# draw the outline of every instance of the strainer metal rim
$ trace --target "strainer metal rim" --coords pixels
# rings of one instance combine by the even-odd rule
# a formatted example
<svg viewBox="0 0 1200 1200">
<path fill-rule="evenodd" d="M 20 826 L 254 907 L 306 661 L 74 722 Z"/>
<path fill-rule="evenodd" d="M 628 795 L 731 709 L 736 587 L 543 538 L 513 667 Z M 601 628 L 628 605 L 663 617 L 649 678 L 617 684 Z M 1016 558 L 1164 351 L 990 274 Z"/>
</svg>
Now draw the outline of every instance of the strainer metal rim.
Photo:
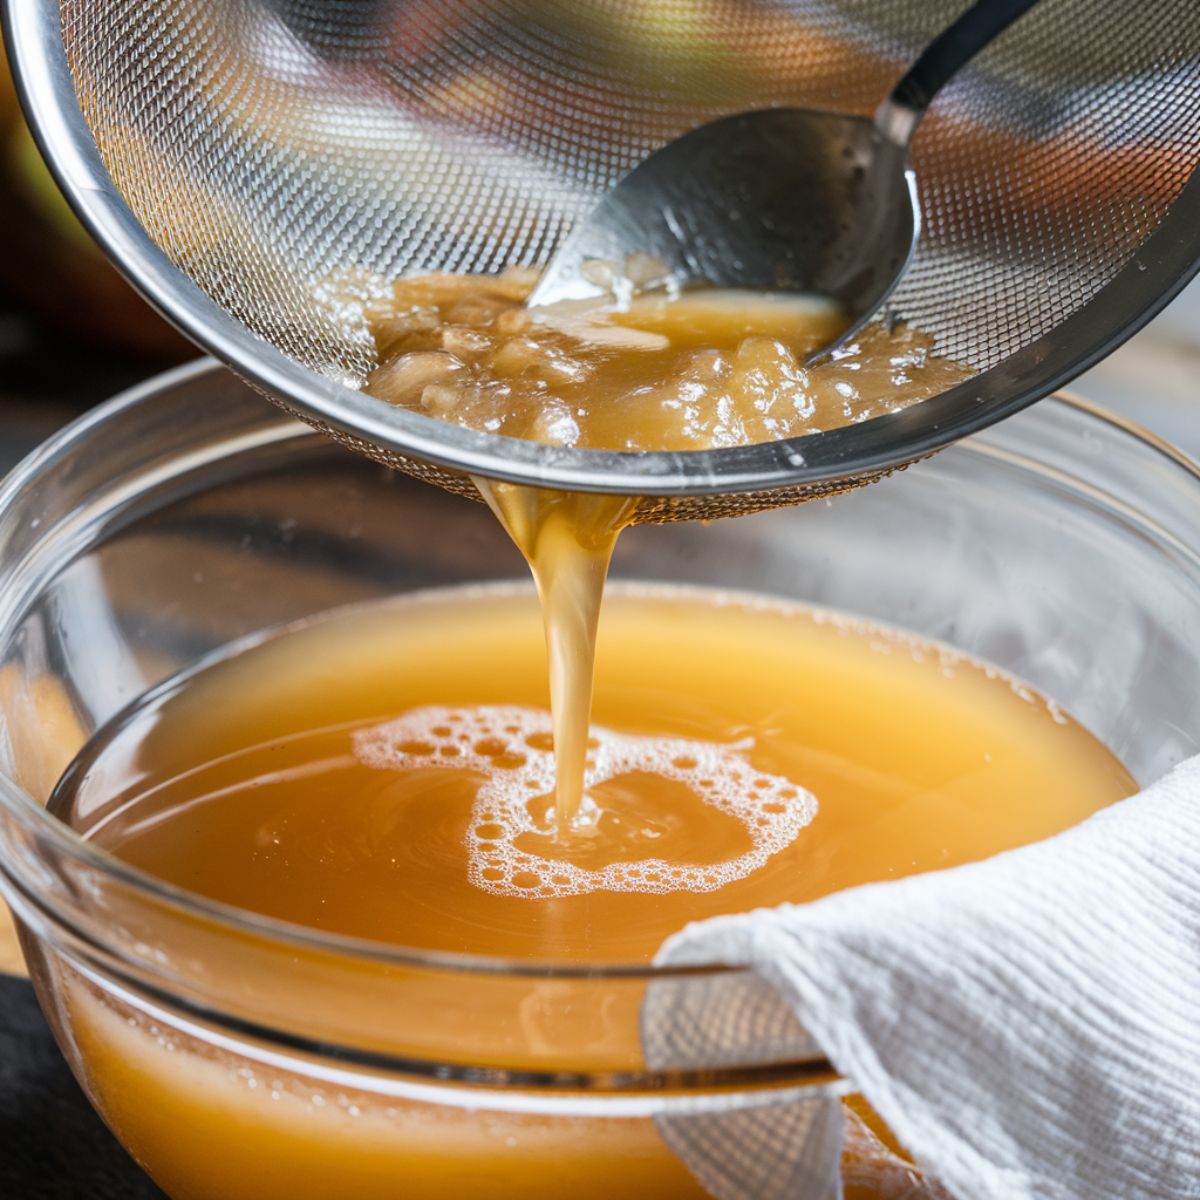
<svg viewBox="0 0 1200 1200">
<path fill-rule="evenodd" d="M 237 322 L 195 284 L 150 238 L 112 181 L 77 102 L 62 37 L 58 0 L 0 0 L 0 15 L 18 89 L 38 145 L 74 212 L 138 291 L 190 339 L 241 374 L 247 381 L 311 419 L 387 450 L 461 472 L 537 486 L 652 496 L 690 496 L 797 488 L 872 475 L 924 457 L 1050 394 L 1109 353 L 1159 312 L 1200 269 L 1200 171 L 1194 171 L 1159 227 L 1144 241 L 1135 257 L 1078 312 L 1024 349 L 960 385 L 909 409 L 837 429 L 776 442 L 708 451 L 626 452 L 568 449 L 492 434 L 482 434 L 383 402 L 305 368 Z M 1117 333 L 1097 340 L 1089 331 L 1107 323 L 1097 317 L 1116 317 Z"/>
</svg>

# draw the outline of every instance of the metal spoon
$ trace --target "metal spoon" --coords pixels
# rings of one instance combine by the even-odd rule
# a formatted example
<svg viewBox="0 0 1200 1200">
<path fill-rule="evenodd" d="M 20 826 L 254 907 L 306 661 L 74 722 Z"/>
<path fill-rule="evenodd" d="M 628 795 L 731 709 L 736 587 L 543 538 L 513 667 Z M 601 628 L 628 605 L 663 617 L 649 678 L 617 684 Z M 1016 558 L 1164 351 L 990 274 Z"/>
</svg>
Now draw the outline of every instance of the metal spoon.
<svg viewBox="0 0 1200 1200">
<path fill-rule="evenodd" d="M 839 301 L 851 320 L 839 343 L 862 327 L 893 290 L 911 258 L 919 236 L 921 216 L 910 152 L 912 136 L 938 90 L 964 65 L 1037 0 L 978 0 L 926 48 L 877 110 L 873 119 L 803 108 L 768 109 L 725 117 L 701 126 L 659 149 L 617 183 L 556 253 L 528 301 L 531 306 L 605 295 L 604 271 L 634 261 L 659 260 L 674 282 L 822 295 Z"/>
</svg>

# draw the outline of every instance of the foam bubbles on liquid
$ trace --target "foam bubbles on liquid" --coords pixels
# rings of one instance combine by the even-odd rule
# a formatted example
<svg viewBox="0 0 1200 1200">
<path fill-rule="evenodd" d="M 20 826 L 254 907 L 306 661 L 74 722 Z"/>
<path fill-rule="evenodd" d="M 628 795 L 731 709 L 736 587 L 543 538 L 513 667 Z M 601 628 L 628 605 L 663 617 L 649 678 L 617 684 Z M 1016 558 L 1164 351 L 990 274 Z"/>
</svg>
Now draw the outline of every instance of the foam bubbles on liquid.
<svg viewBox="0 0 1200 1200">
<path fill-rule="evenodd" d="M 682 864 L 655 858 L 616 862 L 592 869 L 561 859 L 537 855 L 516 845 L 523 835 L 546 835 L 531 811 L 530 799 L 552 793 L 556 780 L 549 712 L 518 706 L 426 707 L 412 710 L 396 720 L 354 733 L 354 751 L 363 765 L 376 770 L 402 771 L 417 768 L 449 768 L 482 773 L 484 780 L 475 797 L 467 840 L 469 878 L 478 888 L 497 895 L 545 899 L 581 895 L 598 890 L 655 893 L 712 891 L 747 876 L 793 842 L 818 811 L 814 796 L 791 780 L 757 771 L 746 756 L 748 740 L 733 745 L 680 738 L 630 736 L 592 725 L 584 801 L 576 823 L 596 822 L 601 812 L 589 793 L 599 785 L 633 773 L 648 773 L 686 786 L 703 803 L 739 820 L 752 842 L 749 851 L 716 864 Z"/>
</svg>

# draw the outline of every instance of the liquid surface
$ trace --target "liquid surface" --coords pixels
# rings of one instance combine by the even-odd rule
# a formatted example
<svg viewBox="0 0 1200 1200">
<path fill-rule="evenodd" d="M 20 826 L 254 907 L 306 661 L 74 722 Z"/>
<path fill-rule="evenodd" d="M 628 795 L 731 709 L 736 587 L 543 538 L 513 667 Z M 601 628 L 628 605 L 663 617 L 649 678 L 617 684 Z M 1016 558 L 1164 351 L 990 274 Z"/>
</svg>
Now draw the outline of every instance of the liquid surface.
<svg viewBox="0 0 1200 1200">
<path fill-rule="evenodd" d="M 68 772 L 53 803 L 75 826 L 131 863 L 203 895 L 309 927 L 415 947 L 566 962 L 645 962 L 686 921 L 788 901 L 805 901 L 844 887 L 968 861 L 1057 832 L 1134 790 L 1133 780 L 1105 748 L 1051 704 L 1002 675 L 906 635 L 787 605 L 706 592 L 619 588 L 610 597 L 601 633 L 595 721 L 580 822 L 563 832 L 553 822 L 551 730 L 537 608 L 528 592 L 512 589 L 450 592 L 374 606 L 304 627 L 201 672 L 137 711 Z"/>
</svg>

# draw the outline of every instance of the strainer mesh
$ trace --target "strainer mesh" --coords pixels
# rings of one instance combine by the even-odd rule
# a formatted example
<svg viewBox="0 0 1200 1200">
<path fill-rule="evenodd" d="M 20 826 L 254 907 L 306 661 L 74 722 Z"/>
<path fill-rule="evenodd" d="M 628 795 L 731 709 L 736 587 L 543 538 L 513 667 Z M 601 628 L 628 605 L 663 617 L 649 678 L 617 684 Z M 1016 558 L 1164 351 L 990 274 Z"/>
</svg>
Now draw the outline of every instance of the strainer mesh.
<svg viewBox="0 0 1200 1200">
<path fill-rule="evenodd" d="M 960 0 L 537 0 L 63 0 L 63 35 L 80 105 L 114 181 L 160 248 L 236 319 L 303 365 L 356 386 L 373 364 L 373 348 L 361 317 L 361 300 L 380 280 L 423 269 L 484 271 L 545 261 L 571 225 L 614 180 L 662 142 L 716 115 L 778 103 L 870 113 L 909 60 L 963 6 Z M 1160 0 L 1132 7 L 1103 0 L 1043 0 L 945 90 L 918 134 L 914 150 L 926 226 L 917 256 L 893 306 L 935 337 L 939 353 L 986 371 L 1081 309 L 1128 262 L 1166 214 L 1200 161 L 1200 7 L 1192 0 Z"/>
<path fill-rule="evenodd" d="M 839 495 L 883 478 L 913 464 L 906 462 L 887 469 L 869 471 L 828 482 L 788 486 L 767 490 L 720 493 L 704 497 L 702 510 L 698 510 L 695 496 L 647 496 L 641 498 L 635 510 L 636 524 L 664 524 L 682 520 L 710 520 L 749 515 L 780 506 Z M 316 419 L 306 417 L 308 424 L 348 449 L 452 493 L 482 502 L 482 497 L 470 477 L 429 462 L 407 456 L 352 435 Z"/>
</svg>

